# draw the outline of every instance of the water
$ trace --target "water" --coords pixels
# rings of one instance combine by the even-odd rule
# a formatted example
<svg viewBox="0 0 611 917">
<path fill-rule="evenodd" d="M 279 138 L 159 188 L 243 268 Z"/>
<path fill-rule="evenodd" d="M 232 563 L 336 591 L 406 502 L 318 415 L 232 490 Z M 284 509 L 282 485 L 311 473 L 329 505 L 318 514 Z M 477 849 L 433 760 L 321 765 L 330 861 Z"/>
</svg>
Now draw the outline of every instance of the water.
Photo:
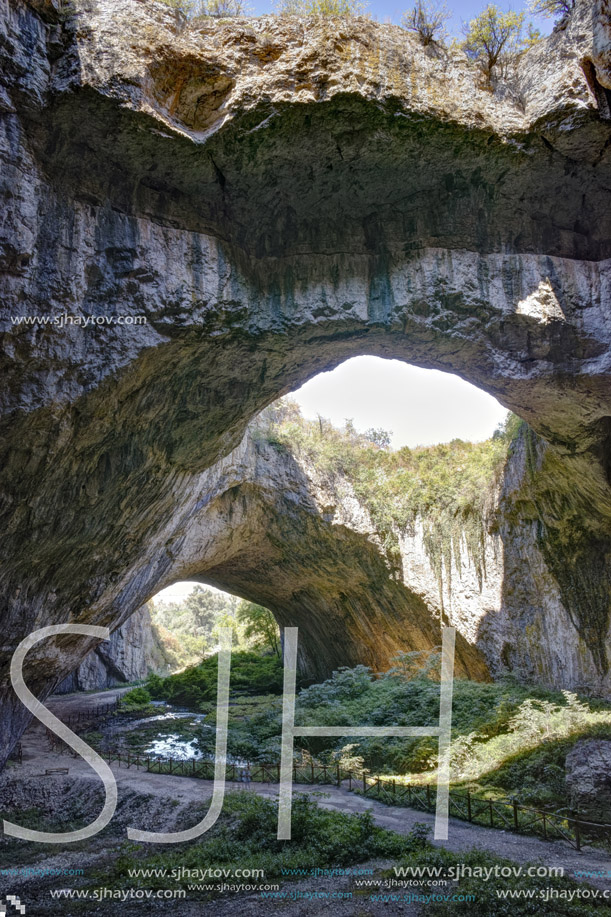
<svg viewBox="0 0 611 917">
<path fill-rule="evenodd" d="M 202 754 L 196 746 L 196 740 L 186 740 L 178 734 L 168 734 L 170 735 L 160 736 L 144 749 L 146 753 L 165 757 L 170 757 L 182 760 L 198 760 L 202 758 Z"/>
<path fill-rule="evenodd" d="M 166 712 L 119 724 L 109 726 L 104 730 L 106 742 L 113 745 L 122 736 L 144 730 L 152 724 L 158 724 L 160 728 L 156 734 L 151 737 L 145 736 L 150 740 L 139 749 L 145 754 L 165 758 L 169 757 L 180 760 L 215 760 L 214 754 L 204 753 L 197 746 L 197 738 L 182 735 L 171 728 L 179 721 L 184 723 L 193 730 L 213 729 L 204 723 L 205 714 L 197 714 L 186 711 L 167 710 Z M 228 755 L 226 763 L 245 767 L 246 761 Z"/>
<path fill-rule="evenodd" d="M 166 710 L 165 712 L 139 719 L 107 726 L 104 730 L 106 744 L 114 745 L 124 737 L 142 731 L 145 744 L 139 749 L 145 753 L 165 757 L 171 757 L 183 760 L 199 759 L 203 757 L 197 746 L 197 740 L 192 736 L 187 736 L 175 731 L 178 722 L 184 723 L 192 731 L 209 728 L 202 723 L 206 715 L 183 711 Z M 152 730 L 147 728 L 153 725 L 159 725 L 159 730 L 151 735 Z"/>
</svg>

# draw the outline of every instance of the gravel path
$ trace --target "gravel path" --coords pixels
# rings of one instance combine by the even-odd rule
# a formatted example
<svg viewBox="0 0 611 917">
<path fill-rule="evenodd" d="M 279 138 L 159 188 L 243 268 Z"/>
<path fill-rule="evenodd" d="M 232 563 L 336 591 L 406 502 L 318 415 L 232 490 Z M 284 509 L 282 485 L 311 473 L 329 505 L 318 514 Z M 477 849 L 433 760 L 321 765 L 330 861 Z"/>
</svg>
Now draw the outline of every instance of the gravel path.
<svg viewBox="0 0 611 917">
<path fill-rule="evenodd" d="M 538 862 L 546 866 L 563 866 L 567 877 L 583 871 L 603 873 L 604 878 L 592 878 L 590 883 L 602 888 L 611 888 L 611 859 L 599 850 L 585 846 L 579 853 L 564 841 L 547 841 L 498 829 L 491 829 L 450 818 L 448 840 L 434 842 L 458 854 L 473 848 L 478 848 L 519 863 Z M 417 822 L 434 826 L 434 815 L 403 807 L 393 807 L 334 786 L 316 787 L 298 786 L 293 791 L 315 797 L 319 804 L 326 808 L 349 813 L 371 812 L 376 824 L 402 834 L 408 833 Z M 167 797 L 182 802 L 200 802 L 211 795 L 212 781 L 147 773 L 112 765 L 119 788 Z M 62 756 L 49 752 L 42 727 L 33 725 L 23 738 L 23 764 L 19 771 L 24 777 L 43 775 L 46 768 L 67 767 L 72 776 L 97 778 L 82 759 Z M 107 702 L 121 692 L 117 691 L 86 695 L 72 695 L 53 699 L 49 705 L 57 715 L 88 709 Z M 271 798 L 278 796 L 275 784 L 250 784 L 250 791 Z M 227 789 L 244 789 L 243 785 L 227 783 Z"/>
</svg>

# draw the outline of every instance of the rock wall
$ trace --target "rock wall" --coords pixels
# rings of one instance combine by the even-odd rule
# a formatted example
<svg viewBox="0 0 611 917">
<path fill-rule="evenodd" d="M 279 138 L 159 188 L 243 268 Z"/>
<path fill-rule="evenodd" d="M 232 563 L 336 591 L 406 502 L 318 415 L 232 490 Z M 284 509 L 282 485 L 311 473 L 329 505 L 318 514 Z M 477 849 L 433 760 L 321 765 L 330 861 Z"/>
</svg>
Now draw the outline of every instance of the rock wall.
<svg viewBox="0 0 611 917">
<path fill-rule="evenodd" d="M 500 398 L 551 445 L 560 477 L 578 482 L 589 509 L 578 540 L 580 558 L 605 557 L 610 524 L 611 338 L 608 316 L 611 282 L 611 128 L 605 108 L 608 60 L 607 0 L 579 1 L 569 24 L 527 55 L 516 83 L 488 92 L 478 71 L 459 54 L 431 55 L 401 29 L 362 20 L 334 23 L 276 19 L 210 22 L 191 27 L 166 6 L 139 0 L 77 0 L 74 11 L 47 0 L 0 0 L 0 293 L 3 346 L 0 505 L 3 644 L 0 648 L 0 746 L 8 749 L 27 721 L 8 684 L 9 660 L 22 637 L 43 624 L 73 620 L 118 626 L 184 567 L 185 534 L 224 472 L 223 459 L 240 444 L 247 422 L 268 402 L 357 352 L 377 354 L 458 373 Z M 355 647 L 377 645 L 364 610 L 340 603 L 341 583 L 335 581 L 332 617 L 323 619 L 307 588 L 302 603 L 286 592 L 283 614 L 304 628 L 304 650 L 312 666 L 330 644 L 337 658 L 353 661 Z M 33 651 L 25 677 L 41 697 L 74 668 L 93 644 L 67 637 Z M 588 600 L 570 613 L 591 645 L 602 629 L 601 597 L 608 585 L 606 559 L 600 569 L 590 561 L 582 583 Z M 226 537 L 216 563 L 224 581 L 251 584 L 239 568 L 250 561 Z M 563 509 L 545 502 L 546 543 L 565 558 Z"/>
<path fill-rule="evenodd" d="M 585 505 L 589 487 L 580 493 L 580 481 L 568 476 L 563 479 L 564 463 L 525 425 L 511 446 L 501 479 L 490 484 L 489 508 L 482 532 L 483 550 L 474 557 L 464 536 L 441 564 L 427 551 L 424 520 L 417 518 L 409 529 L 397 532 L 403 569 L 399 576 L 367 509 L 358 500 L 348 479 L 315 467 L 301 452 L 270 445 L 262 429 L 252 425 L 240 446 L 201 481 L 205 498 L 180 532 L 180 550 L 167 580 L 198 579 L 270 607 L 281 625 L 299 624 L 303 648 L 302 665 L 312 676 L 322 678 L 339 665 L 365 664 L 384 670 L 401 650 L 429 649 L 439 643 L 441 624 L 452 624 L 459 632 L 457 672 L 481 679 L 487 675 L 477 662 L 477 652 L 495 676 L 510 673 L 527 681 L 611 697 L 611 639 L 609 539 L 592 529 L 597 517 Z"/>
<path fill-rule="evenodd" d="M 451 562 L 440 567 L 432 561 L 425 545 L 423 520 L 418 519 L 410 530 L 399 534 L 404 582 L 439 616 L 458 628 L 468 641 L 479 647 L 493 675 L 512 673 L 522 679 L 551 687 L 572 689 L 611 698 L 611 637 L 609 543 L 608 533 L 589 529 L 595 514 L 578 478 L 566 475 L 566 469 L 540 438 L 524 427 L 511 449 L 501 481 L 493 489 L 481 557 L 474 558 L 464 537 L 451 553 Z"/>
<path fill-rule="evenodd" d="M 124 624 L 113 632 L 108 642 L 101 643 L 85 657 L 76 670 L 63 680 L 55 690 L 57 694 L 103 689 L 146 678 L 151 673 L 168 674 L 168 666 L 163 650 L 156 637 L 148 608 L 144 607 L 132 615 Z"/>
<path fill-rule="evenodd" d="M 611 742 L 603 739 L 580 740 L 566 756 L 566 785 L 571 807 L 593 822 L 606 823 L 611 816 L 611 789 L 608 775 L 611 770 Z"/>
</svg>

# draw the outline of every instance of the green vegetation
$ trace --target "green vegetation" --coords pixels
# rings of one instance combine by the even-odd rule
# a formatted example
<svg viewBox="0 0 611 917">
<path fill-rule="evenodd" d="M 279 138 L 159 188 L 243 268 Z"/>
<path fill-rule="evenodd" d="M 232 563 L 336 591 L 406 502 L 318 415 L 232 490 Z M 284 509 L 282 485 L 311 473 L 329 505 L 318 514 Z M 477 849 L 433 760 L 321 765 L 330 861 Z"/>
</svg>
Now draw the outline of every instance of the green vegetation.
<svg viewBox="0 0 611 917">
<path fill-rule="evenodd" d="M 611 705 L 585 703 L 569 692 L 552 692 L 507 681 L 489 684 L 456 679 L 454 687 L 451 763 L 453 783 L 481 784 L 486 793 L 504 795 L 520 790 L 521 801 L 537 804 L 566 804 L 564 783 L 558 781 L 559 768 L 564 774 L 564 761 L 567 751 L 580 737 L 601 735 L 611 736 Z M 405 662 L 411 665 L 419 654 L 407 654 L 403 663 L 376 679 L 365 666 L 341 670 L 324 683 L 300 691 L 297 706 L 297 722 L 302 725 L 323 725 L 357 723 L 372 725 L 419 725 L 435 722 L 438 716 L 439 689 L 431 657 L 428 661 L 428 667 L 407 678 Z M 437 742 L 427 738 L 365 738 L 348 747 L 351 755 L 361 756 L 365 767 L 375 773 L 412 776 L 414 782 L 434 781 L 437 762 Z M 300 739 L 302 746 L 322 760 L 337 760 L 346 752 L 341 740 L 317 738 Z"/>
<path fill-rule="evenodd" d="M 248 641 L 253 649 L 269 650 L 275 655 L 280 656 L 280 631 L 272 612 L 264 607 L 244 600 L 239 606 L 237 613 L 237 620 L 243 627 L 244 638 Z"/>
<path fill-rule="evenodd" d="M 555 17 L 562 19 L 569 15 L 573 10 L 575 6 L 575 0 L 530 0 L 528 7 L 531 13 L 537 15 L 541 15 Z"/>
<path fill-rule="evenodd" d="M 491 684 L 456 679 L 454 686 L 451 760 L 453 785 L 467 785 L 480 796 L 493 797 L 517 795 L 524 804 L 565 806 L 564 765 L 566 754 L 577 740 L 587 737 L 611 737 L 611 705 L 602 702 L 586 701 L 569 692 L 555 692 L 506 680 Z M 414 726 L 435 723 L 439 709 L 439 654 L 406 653 L 398 658 L 395 667 L 377 678 L 367 666 L 340 669 L 324 683 L 302 688 L 297 695 L 296 722 L 300 725 L 393 725 Z M 228 745 L 230 757 L 257 763 L 277 763 L 280 755 L 282 669 L 277 657 L 238 653 L 233 666 Z M 359 738 L 347 745 L 343 738 L 297 737 L 295 756 L 354 769 L 403 778 L 416 783 L 434 782 L 438 746 L 434 738 Z M 166 679 L 150 678 L 147 686 L 152 696 L 195 707 L 206 713 L 206 727 L 215 726 L 216 659 L 208 659 L 204 665 Z M 214 752 L 215 732 L 208 727 L 197 734 L 198 747 L 205 753 Z"/>
<path fill-rule="evenodd" d="M 522 35 L 525 13 L 504 13 L 492 4 L 470 23 L 467 39 L 462 45 L 472 58 L 481 62 L 490 77 L 492 67 L 502 68 L 514 56 L 541 38 L 540 33 L 529 23 L 526 36 Z M 442 46 L 447 38 L 444 25 L 451 17 L 451 12 L 442 0 L 417 0 L 413 7 L 402 15 L 401 24 L 403 28 L 416 34 L 424 46 Z M 367 0 L 276 0 L 277 14 L 284 17 L 350 18 L 366 14 Z M 158 0 L 195 24 L 204 19 L 223 19 L 248 16 L 251 8 L 245 0 Z M 574 0 L 529 0 L 527 9 L 534 14 L 564 18 L 574 9 Z"/>
<path fill-rule="evenodd" d="M 480 65 L 489 83 L 491 83 L 493 72 L 497 68 L 502 71 L 507 64 L 515 59 L 522 48 L 522 32 L 525 14 L 512 11 L 503 12 L 494 4 L 489 4 L 484 11 L 470 22 L 466 30 L 463 48 L 468 57 Z"/>
<path fill-rule="evenodd" d="M 229 708 L 228 737 L 228 754 L 231 759 L 245 761 L 252 763 L 275 763 L 280 760 L 281 748 L 281 721 L 282 699 L 276 695 L 267 694 L 258 696 L 233 698 Z M 210 729 L 202 729 L 197 736 L 198 747 L 204 754 L 213 755 L 215 748 L 215 731 Z M 202 704 L 201 711 L 207 713 L 206 726 L 216 726 L 216 706 L 212 703 L 207 706 Z"/>
<path fill-rule="evenodd" d="M 220 628 L 231 628 L 233 649 L 268 651 L 278 655 L 280 650 L 280 632 L 273 615 L 268 609 L 228 594 L 216 592 L 201 586 L 196 586 L 182 602 L 157 602 L 151 606 L 151 617 L 158 641 L 162 647 L 170 669 L 175 671 L 200 663 L 206 654 L 213 652 L 218 643 Z"/>
<path fill-rule="evenodd" d="M 200 662 L 206 652 L 212 650 L 218 641 L 218 632 L 220 627 L 229 626 L 234 630 L 234 643 L 240 644 L 240 635 L 236 617 L 240 599 L 224 593 L 214 592 L 201 586 L 196 586 L 182 602 L 156 602 L 151 607 L 151 617 L 157 636 L 172 669 L 177 669 Z"/>
<path fill-rule="evenodd" d="M 182 672 L 165 678 L 155 675 L 149 677 L 146 686 L 151 698 L 165 700 L 172 704 L 199 709 L 204 702 L 215 701 L 217 692 L 218 656 L 215 654 L 196 666 L 191 667 Z M 283 670 L 279 657 L 275 655 L 263 655 L 253 652 L 240 651 L 232 652 L 231 665 L 231 696 L 270 694 L 278 694 L 282 692 Z"/>
<path fill-rule="evenodd" d="M 198 842 L 152 851 L 150 846 L 124 845 L 125 854 L 116 861 L 116 870 L 125 877 L 133 865 L 171 870 L 175 866 L 197 868 L 203 866 L 248 869 L 264 869 L 266 881 L 283 876 L 281 870 L 317 867 L 347 866 L 378 856 L 398 856 L 405 847 L 405 840 L 398 835 L 375 826 L 370 814 L 350 815 L 324 810 L 308 797 L 296 795 L 293 801 L 292 824 L 292 838 L 290 842 L 277 840 L 277 804 L 250 792 L 226 794 L 222 813 L 216 825 Z M 139 881 L 147 887 L 167 887 L 167 880 L 148 878 Z M 138 885 L 138 879 L 126 879 L 128 884 Z"/>
<path fill-rule="evenodd" d="M 279 0 L 278 7 L 278 12 L 283 16 L 320 17 L 331 18 L 340 17 L 347 18 L 363 14 L 367 4 L 358 0 Z"/>
<path fill-rule="evenodd" d="M 378 858 L 392 858 L 399 867 L 456 868 L 456 853 L 430 844 L 428 827 L 418 823 L 406 837 L 377 827 L 370 813 L 347 815 L 321 808 L 310 798 L 298 794 L 293 798 L 292 841 L 277 841 L 277 804 L 248 792 L 227 794 L 221 816 L 215 826 L 199 841 L 156 850 L 149 845 L 123 844 L 121 855 L 111 864 L 105 864 L 103 876 L 93 876 L 94 881 L 118 887 L 166 888 L 171 870 L 202 868 L 202 864 L 217 869 L 262 869 L 266 875 L 261 879 L 248 879 L 249 883 L 279 882 L 282 890 L 303 879 L 287 879 L 286 871 L 337 868 L 343 869 Z M 611 909 L 602 897 L 580 899 L 574 892 L 583 887 L 568 879 L 541 877 L 515 876 L 515 863 L 480 851 L 460 853 L 460 862 L 466 867 L 455 883 L 431 889 L 425 886 L 423 892 L 440 892 L 439 897 L 472 896 L 466 901 L 428 901 L 421 906 L 424 917 L 443 917 L 447 914 L 476 914 L 480 917 L 527 917 L 535 912 L 542 917 L 582 917 L 594 913 L 603 917 L 611 917 Z M 366 907 L 377 893 L 389 894 L 382 884 L 380 888 L 351 886 L 356 913 L 360 913 L 359 898 Z M 531 898 L 498 898 L 497 889 L 513 891 L 536 891 L 536 909 Z M 137 879 L 128 875 L 134 868 L 160 871 L 160 875 Z M 386 877 L 395 878 L 394 868 L 383 872 L 378 869 L 374 874 L 382 883 Z M 195 807 L 193 818 L 200 817 L 206 807 Z M 198 894 L 214 898 L 215 892 L 209 890 Z M 546 889 L 554 889 L 555 897 L 549 895 Z"/>
<path fill-rule="evenodd" d="M 465 38 L 462 46 L 468 57 L 480 65 L 489 84 L 492 84 L 493 73 L 506 77 L 508 67 L 516 62 L 519 55 L 540 40 L 541 35 L 530 23 L 525 37 L 523 33 L 525 12 L 517 13 L 511 10 L 504 12 L 494 4 L 489 4 L 482 13 L 471 21 L 466 29 Z"/>
<path fill-rule="evenodd" d="M 147 689 L 143 687 L 137 687 L 126 693 L 121 699 L 121 712 L 133 713 L 136 712 L 140 713 L 148 711 L 151 706 L 151 696 Z"/>
<path fill-rule="evenodd" d="M 419 518 L 424 528 L 424 544 L 441 588 L 443 578 L 450 576 L 453 554 L 458 560 L 465 547 L 482 579 L 484 570 L 484 539 L 486 531 L 494 522 L 492 514 L 492 494 L 521 421 L 512 415 L 490 440 L 480 443 L 471 443 L 460 440 L 430 447 L 404 448 L 394 451 L 379 443 L 383 431 L 374 430 L 359 435 L 349 420 L 343 430 L 335 429 L 328 420 L 308 421 L 301 416 L 298 407 L 290 400 L 284 400 L 263 412 L 259 435 L 281 450 L 290 451 L 330 478 L 343 476 L 351 483 L 358 498 L 366 506 L 383 541 L 389 560 L 399 566 L 398 534 L 408 530 Z"/>
<path fill-rule="evenodd" d="M 445 37 L 445 25 L 451 15 L 445 4 L 439 0 L 420 0 L 403 16 L 401 25 L 407 30 L 417 34 L 424 47 L 441 43 Z"/>
<path fill-rule="evenodd" d="M 250 885 L 277 883 L 284 892 L 318 889 L 320 881 L 304 878 L 313 869 L 346 869 L 365 863 L 372 869 L 371 884 L 362 888 L 348 880 L 355 914 L 370 913 L 377 896 L 390 894 L 383 881 L 396 878 L 394 868 L 382 869 L 371 860 L 392 859 L 393 867 L 456 870 L 458 860 L 462 867 L 455 881 L 413 889 L 431 899 L 419 905 L 419 913 L 426 917 L 444 917 L 455 914 L 482 917 L 530 917 L 534 912 L 541 917 L 611 917 L 611 908 L 602 896 L 594 897 L 586 886 L 565 878 L 527 876 L 527 867 L 515 876 L 516 863 L 478 850 L 455 852 L 434 845 L 429 841 L 430 829 L 420 822 L 405 836 L 376 826 L 370 812 L 351 816 L 322 808 L 311 797 L 295 794 L 292 809 L 292 840 L 277 840 L 278 804 L 250 792 L 227 793 L 222 812 L 214 827 L 196 841 L 173 845 L 150 845 L 124 841 L 124 828 L 119 829 L 121 840 L 108 857 L 110 836 L 106 832 L 102 851 L 97 837 L 77 845 L 85 863 L 92 852 L 96 857 L 85 871 L 86 877 L 73 883 L 85 892 L 103 886 L 118 889 L 146 889 L 189 888 L 189 900 L 205 902 L 217 897 L 226 878 L 210 879 L 197 891 L 191 878 L 177 879 L 169 876 L 184 876 L 187 870 L 227 870 L 230 877 L 238 870 L 263 870 L 260 878 L 247 877 Z M 69 830 L 88 818 L 91 799 L 86 793 L 81 801 L 72 802 L 67 813 L 65 799 L 56 815 L 37 807 L 26 812 L 6 811 L 0 814 L 13 822 L 45 830 Z M 40 855 L 39 845 L 28 845 L 9 837 L 5 845 L 12 864 L 23 864 Z M 190 813 L 194 822 L 202 819 L 210 804 L 193 805 Z M 534 893 L 536 897 L 506 898 L 497 896 L 497 891 Z M 36 887 L 32 879 L 29 900 L 33 893 L 48 900 L 46 885 Z M 91 913 L 91 905 L 84 900 L 82 912 L 78 906 L 69 913 Z M 287 877 L 287 870 L 302 870 L 304 875 Z M 235 899 L 236 910 L 245 905 L 243 895 Z M 136 870 L 150 872 L 147 876 L 129 874 Z M 168 806 L 178 806 L 178 800 L 168 800 Z"/>
</svg>

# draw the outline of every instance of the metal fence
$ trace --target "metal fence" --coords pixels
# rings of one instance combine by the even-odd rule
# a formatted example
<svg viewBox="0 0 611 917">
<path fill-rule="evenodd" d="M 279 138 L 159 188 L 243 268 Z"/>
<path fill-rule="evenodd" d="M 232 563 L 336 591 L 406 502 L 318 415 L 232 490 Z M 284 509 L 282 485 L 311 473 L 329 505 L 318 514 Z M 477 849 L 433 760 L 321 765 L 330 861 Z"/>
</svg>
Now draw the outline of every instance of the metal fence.
<svg viewBox="0 0 611 917">
<path fill-rule="evenodd" d="M 470 792 L 450 788 L 450 815 L 473 824 L 515 832 L 533 834 L 548 840 L 564 840 L 577 850 L 581 849 L 584 839 L 611 838 L 611 825 L 588 821 L 576 812 L 539 809 L 512 799 L 485 799 Z M 436 785 L 403 784 L 395 779 L 342 768 L 339 764 L 325 765 L 312 760 L 305 764 L 294 763 L 293 780 L 294 784 L 344 786 L 348 789 L 392 806 L 403 806 L 434 813 L 436 805 Z M 152 754 L 140 749 L 121 746 L 95 749 L 108 763 L 153 773 L 213 780 L 215 765 L 213 760 L 182 759 Z M 235 763 L 227 762 L 225 775 L 228 782 L 279 784 L 280 776 L 280 763 Z M 55 736 L 53 747 L 61 754 L 77 755 Z"/>
<path fill-rule="evenodd" d="M 559 810 L 555 811 L 536 808 L 513 799 L 485 799 L 470 792 L 450 789 L 450 815 L 474 824 L 540 836 L 547 840 L 563 840 L 579 851 L 585 839 L 604 838 L 611 839 L 611 825 L 589 821 L 574 811 Z M 390 779 L 378 776 L 362 775 L 362 794 L 392 805 L 399 805 L 430 812 L 435 812 L 436 790 L 435 785 L 405 785 Z"/>
</svg>

